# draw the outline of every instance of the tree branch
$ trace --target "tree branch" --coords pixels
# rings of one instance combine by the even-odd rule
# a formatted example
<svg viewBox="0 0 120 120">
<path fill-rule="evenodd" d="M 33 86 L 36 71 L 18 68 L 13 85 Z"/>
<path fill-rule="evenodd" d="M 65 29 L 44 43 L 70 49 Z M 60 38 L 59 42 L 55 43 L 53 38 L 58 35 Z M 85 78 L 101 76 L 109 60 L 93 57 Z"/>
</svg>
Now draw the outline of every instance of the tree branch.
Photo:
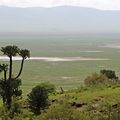
<svg viewBox="0 0 120 120">
<path fill-rule="evenodd" d="M 18 74 L 14 79 L 16 79 L 21 75 L 23 68 L 24 61 L 25 59 L 23 57 L 21 64 L 20 70 Z"/>
<path fill-rule="evenodd" d="M 9 75 L 9 79 L 13 78 L 12 77 L 12 56 L 8 57 L 10 58 L 10 62 Z"/>
</svg>

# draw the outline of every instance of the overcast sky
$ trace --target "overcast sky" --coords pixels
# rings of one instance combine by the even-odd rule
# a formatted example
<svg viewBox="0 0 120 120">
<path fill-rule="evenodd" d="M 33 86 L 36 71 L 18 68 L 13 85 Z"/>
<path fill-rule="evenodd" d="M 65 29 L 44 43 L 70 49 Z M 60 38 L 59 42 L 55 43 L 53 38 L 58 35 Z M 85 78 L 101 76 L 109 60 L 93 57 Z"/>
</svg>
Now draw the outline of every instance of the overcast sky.
<svg viewBox="0 0 120 120">
<path fill-rule="evenodd" d="M 68 5 L 78 6 L 89 7 L 95 8 L 103 10 L 120 10 L 120 0 L 0 0 L 0 5 L 12 6 L 19 7 L 36 7 L 34 6 L 39 7 L 39 6 L 42 7 L 51 7 L 55 6 Z"/>
</svg>

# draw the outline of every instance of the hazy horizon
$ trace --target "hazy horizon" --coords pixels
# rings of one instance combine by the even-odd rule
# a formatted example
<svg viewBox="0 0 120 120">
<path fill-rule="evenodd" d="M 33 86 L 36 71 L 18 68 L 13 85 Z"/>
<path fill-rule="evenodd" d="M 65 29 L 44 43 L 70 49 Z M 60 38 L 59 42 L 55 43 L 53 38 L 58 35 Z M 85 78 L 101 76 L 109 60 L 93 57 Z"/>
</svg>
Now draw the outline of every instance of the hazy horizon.
<svg viewBox="0 0 120 120">
<path fill-rule="evenodd" d="M 26 7 L 47 7 L 62 6 L 67 6 L 65 5 L 70 6 L 68 5 L 76 6 L 85 7 L 94 8 L 102 10 L 120 10 L 120 1 L 118 0 L 113 1 L 115 0 L 23 0 L 25 1 L 21 0 L 1 0 L 0 3 L 0 5 L 6 6 L 17 7 L 23 7 L 21 8 Z"/>
<path fill-rule="evenodd" d="M 0 7 L 0 33 L 26 33 L 39 33 L 43 34 L 45 33 L 52 34 L 56 34 L 60 33 L 64 34 L 87 34 L 91 33 L 91 34 L 95 33 L 96 34 L 100 33 L 105 34 L 111 33 L 112 34 L 119 34 L 120 32 L 120 28 L 117 26 L 120 26 L 120 11 L 101 11 L 93 8 L 79 7 L 66 6 L 63 6 L 59 7 L 54 7 L 49 9 L 47 8 L 36 7 L 32 8 L 25 8 L 27 9 L 12 7 Z"/>
</svg>

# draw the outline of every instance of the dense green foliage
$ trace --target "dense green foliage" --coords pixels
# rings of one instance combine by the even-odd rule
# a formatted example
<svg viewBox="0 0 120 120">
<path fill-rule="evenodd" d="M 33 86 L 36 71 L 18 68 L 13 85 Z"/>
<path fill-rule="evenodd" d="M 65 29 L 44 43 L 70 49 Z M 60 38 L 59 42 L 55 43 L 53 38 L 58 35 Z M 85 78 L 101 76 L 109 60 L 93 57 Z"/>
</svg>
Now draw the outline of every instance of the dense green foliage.
<svg viewBox="0 0 120 120">
<path fill-rule="evenodd" d="M 42 83 L 38 86 L 44 87 L 47 91 L 49 94 L 57 92 L 54 90 L 56 90 L 55 85 L 52 84 L 48 82 L 43 82 L 45 83 Z"/>
<path fill-rule="evenodd" d="M 42 112 L 40 111 L 44 109 L 49 105 L 49 101 L 48 98 L 49 94 L 54 93 L 55 93 L 55 86 L 53 84 L 47 83 L 40 83 L 42 84 L 38 85 L 32 89 L 32 90 L 28 95 L 28 105 L 31 111 L 35 113 L 37 115 L 38 115 Z"/>
<path fill-rule="evenodd" d="M 43 86 L 39 86 L 39 85 L 35 87 L 34 87 L 30 93 L 28 95 L 28 105 L 32 112 L 33 112 L 37 115 L 38 115 L 42 112 L 40 111 L 43 110 L 48 104 L 48 93 L 47 89 Z"/>
<path fill-rule="evenodd" d="M 107 78 L 112 80 L 113 78 L 115 80 L 119 78 L 117 77 L 115 71 L 109 70 L 104 70 L 106 69 L 102 70 L 101 69 L 100 73 L 107 76 Z"/>
</svg>

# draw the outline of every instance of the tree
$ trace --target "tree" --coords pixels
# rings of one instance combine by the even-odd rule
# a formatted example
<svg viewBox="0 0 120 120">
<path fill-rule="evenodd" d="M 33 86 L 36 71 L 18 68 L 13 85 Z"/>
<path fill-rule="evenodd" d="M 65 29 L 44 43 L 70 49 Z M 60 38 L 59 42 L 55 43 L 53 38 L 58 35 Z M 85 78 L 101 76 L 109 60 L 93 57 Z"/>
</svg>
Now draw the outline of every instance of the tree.
<svg viewBox="0 0 120 120">
<path fill-rule="evenodd" d="M 109 70 L 104 70 L 106 69 L 102 70 L 101 69 L 100 73 L 107 76 L 109 80 L 110 79 L 114 79 L 117 80 L 118 78 L 116 75 L 115 71 Z"/>
<path fill-rule="evenodd" d="M 15 97 L 20 96 L 21 96 L 22 92 L 20 89 L 21 82 L 21 78 L 20 80 L 19 78 L 22 72 L 24 61 L 27 57 L 30 57 L 30 53 L 29 50 L 25 49 L 26 50 L 20 50 L 17 46 L 13 45 L 14 46 L 10 46 L 2 47 L 1 50 L 3 53 L 3 55 L 7 55 L 9 58 L 9 65 L 7 64 L 1 64 L 0 67 L 0 73 L 4 72 L 2 73 L 4 74 L 3 76 L 0 80 L 0 94 L 3 100 L 3 104 L 4 102 L 8 107 L 8 109 L 10 109 L 12 101 L 12 97 L 15 96 Z M 19 55 L 22 57 L 21 66 L 20 70 L 17 76 L 15 77 L 13 77 L 13 65 L 12 67 L 13 60 L 12 58 L 18 55 Z M 7 73 L 9 73 L 8 75 L 8 79 L 7 77 Z M 9 67 L 9 71 L 8 69 Z"/>
<path fill-rule="evenodd" d="M 3 72 L 4 72 L 4 80 L 2 79 L 0 79 L 0 94 L 2 97 L 4 104 L 5 102 L 6 99 L 4 98 L 6 98 L 5 95 L 6 97 L 5 92 L 7 86 L 6 85 L 7 81 L 6 80 L 6 74 L 8 69 L 8 65 L 7 64 L 3 64 L 1 65 L 0 63 L 0 73 Z"/>
<path fill-rule="evenodd" d="M 10 60 L 9 73 L 9 79 L 13 78 L 12 77 L 12 57 L 14 57 L 18 54 L 20 50 L 17 46 L 13 45 L 14 46 L 10 46 L 2 47 L 1 50 L 3 53 L 3 55 L 7 55 L 8 56 Z"/>
<path fill-rule="evenodd" d="M 25 59 L 30 57 L 30 53 L 29 50 L 26 49 L 20 50 L 19 56 L 20 55 L 22 57 L 21 66 L 20 70 L 18 74 L 15 78 L 16 79 L 20 76 L 22 72 L 23 66 Z"/>
<path fill-rule="evenodd" d="M 40 111 L 43 110 L 48 104 L 48 92 L 46 88 L 43 86 L 39 85 L 35 87 L 34 87 L 30 93 L 28 95 L 28 102 L 30 110 L 36 114 L 37 115 L 38 115 L 42 112 Z"/>
</svg>

